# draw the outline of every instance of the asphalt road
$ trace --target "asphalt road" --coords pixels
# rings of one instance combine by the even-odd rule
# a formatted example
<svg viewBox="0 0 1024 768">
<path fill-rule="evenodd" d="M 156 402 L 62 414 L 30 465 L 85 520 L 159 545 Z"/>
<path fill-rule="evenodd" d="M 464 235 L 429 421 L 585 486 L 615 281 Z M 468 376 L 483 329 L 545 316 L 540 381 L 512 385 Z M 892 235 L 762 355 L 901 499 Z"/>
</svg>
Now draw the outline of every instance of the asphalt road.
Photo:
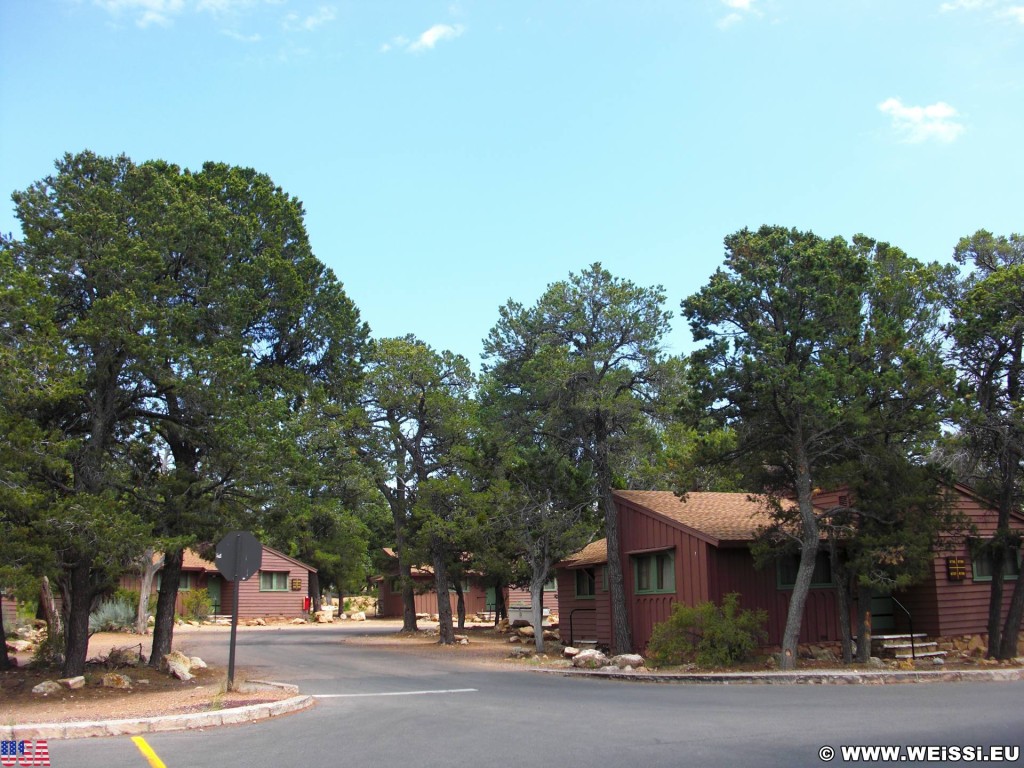
<svg viewBox="0 0 1024 768">
<path fill-rule="evenodd" d="M 288 630 L 240 633 L 236 662 L 252 676 L 297 683 L 303 692 L 320 696 L 313 710 L 256 724 L 147 736 L 145 740 L 168 768 L 270 768 L 274 766 L 408 768 L 443 766 L 575 767 L 720 766 L 802 766 L 886 764 L 877 760 L 844 760 L 840 748 L 853 745 L 946 746 L 945 758 L 929 763 L 896 759 L 909 764 L 953 764 L 949 747 L 978 746 L 987 758 L 992 744 L 1017 748 L 1020 758 L 1010 764 L 1024 765 L 1024 683 L 963 683 L 872 686 L 687 685 L 638 683 L 553 676 L 526 671 L 489 670 L 344 644 L 351 632 L 374 631 L 372 625 L 325 627 L 318 631 Z M 128 737 L 50 742 L 51 766 L 146 768 L 147 761 Z M 227 663 L 227 634 L 190 637 L 191 650 L 217 663 Z M 819 758 L 820 748 L 834 747 L 837 756 L 827 763 Z"/>
</svg>

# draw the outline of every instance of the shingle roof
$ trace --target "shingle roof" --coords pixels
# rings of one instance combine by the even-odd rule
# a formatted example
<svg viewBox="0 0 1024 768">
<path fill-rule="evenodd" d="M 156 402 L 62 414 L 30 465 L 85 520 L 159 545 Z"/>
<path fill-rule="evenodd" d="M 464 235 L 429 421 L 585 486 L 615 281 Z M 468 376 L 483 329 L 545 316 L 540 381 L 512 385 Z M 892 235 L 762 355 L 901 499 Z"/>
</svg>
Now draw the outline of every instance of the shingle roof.
<svg viewBox="0 0 1024 768">
<path fill-rule="evenodd" d="M 602 538 L 589 544 L 580 551 L 569 556 L 558 565 L 562 567 L 571 568 L 575 568 L 606 563 L 607 561 L 607 539 Z"/>
<path fill-rule="evenodd" d="M 758 528 L 767 525 L 770 521 L 762 503 L 757 497 L 747 493 L 705 492 L 690 492 L 683 501 L 675 493 L 667 491 L 614 491 L 615 496 L 634 505 L 651 511 L 678 522 L 717 541 L 751 541 Z"/>
</svg>

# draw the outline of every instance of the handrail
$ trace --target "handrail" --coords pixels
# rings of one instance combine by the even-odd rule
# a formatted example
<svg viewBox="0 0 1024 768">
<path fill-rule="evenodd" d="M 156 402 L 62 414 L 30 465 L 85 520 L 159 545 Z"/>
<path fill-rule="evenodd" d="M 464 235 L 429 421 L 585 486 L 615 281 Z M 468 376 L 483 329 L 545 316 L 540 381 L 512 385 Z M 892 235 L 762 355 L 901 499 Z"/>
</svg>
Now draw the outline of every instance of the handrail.
<svg viewBox="0 0 1024 768">
<path fill-rule="evenodd" d="M 909 628 L 910 640 L 912 656 L 912 660 L 916 661 L 916 654 L 912 615 L 908 609 L 894 597 L 890 595 L 893 604 L 897 606 L 907 615 Z"/>
<path fill-rule="evenodd" d="M 573 614 L 579 611 L 590 612 L 596 612 L 596 608 L 579 607 L 571 609 L 569 616 L 569 645 L 573 646 Z"/>
</svg>

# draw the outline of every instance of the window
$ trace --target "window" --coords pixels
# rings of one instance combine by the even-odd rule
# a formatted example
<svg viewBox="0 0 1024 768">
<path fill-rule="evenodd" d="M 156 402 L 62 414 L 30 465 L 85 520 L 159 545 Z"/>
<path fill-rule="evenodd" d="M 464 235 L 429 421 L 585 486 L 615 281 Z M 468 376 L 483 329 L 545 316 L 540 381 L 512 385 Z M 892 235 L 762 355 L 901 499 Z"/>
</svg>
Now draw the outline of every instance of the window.
<svg viewBox="0 0 1024 768">
<path fill-rule="evenodd" d="M 575 571 L 575 594 L 577 598 L 593 598 L 596 590 L 596 576 L 594 568 L 580 568 Z"/>
<path fill-rule="evenodd" d="M 662 551 L 654 553 L 631 556 L 633 566 L 635 590 L 637 594 L 648 593 L 675 593 L 674 564 L 674 553 L 670 551 Z"/>
<path fill-rule="evenodd" d="M 260 571 L 260 591 L 288 591 L 288 571 Z"/>
<path fill-rule="evenodd" d="M 179 592 L 190 591 L 194 588 L 195 580 L 195 573 L 191 572 L 183 571 L 179 575 L 179 584 L 178 588 Z M 158 592 L 162 582 L 162 570 L 156 574 L 156 588 Z"/>
<path fill-rule="evenodd" d="M 794 587 L 796 581 L 800 560 L 800 554 L 794 554 L 783 557 L 777 561 L 777 583 L 779 588 L 790 589 Z M 828 587 L 833 585 L 832 578 L 830 556 L 828 552 L 819 551 L 816 557 L 814 570 L 811 581 L 811 587 Z"/>
<path fill-rule="evenodd" d="M 991 581 L 993 574 L 991 552 L 980 548 L 980 542 L 974 541 L 972 545 L 972 577 L 974 581 Z M 1003 574 L 1004 580 L 1016 580 L 1019 576 L 1021 564 L 1021 552 L 1018 548 L 1015 553 L 1008 553 L 1005 561 Z"/>
<path fill-rule="evenodd" d="M 557 579 L 554 575 L 543 585 L 543 591 L 548 592 L 553 592 L 557 591 Z"/>
</svg>

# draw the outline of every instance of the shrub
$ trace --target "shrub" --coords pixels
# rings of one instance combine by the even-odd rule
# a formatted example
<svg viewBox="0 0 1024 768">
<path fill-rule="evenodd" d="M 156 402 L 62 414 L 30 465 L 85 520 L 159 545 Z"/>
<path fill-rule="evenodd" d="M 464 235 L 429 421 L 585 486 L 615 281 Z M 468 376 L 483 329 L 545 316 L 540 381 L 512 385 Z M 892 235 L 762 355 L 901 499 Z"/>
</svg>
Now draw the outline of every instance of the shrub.
<svg viewBox="0 0 1024 768">
<path fill-rule="evenodd" d="M 89 616 L 89 629 L 90 633 L 105 631 L 117 631 L 133 629 L 138 605 L 111 598 L 101 602 Z"/>
<path fill-rule="evenodd" d="M 183 611 L 186 616 L 193 619 L 201 621 L 207 619 L 212 610 L 212 606 L 207 589 L 202 589 L 194 589 L 186 593 L 183 599 Z"/>
<path fill-rule="evenodd" d="M 693 607 L 676 603 L 669 619 L 655 626 L 648 648 L 648 655 L 653 664 L 663 666 L 693 662 L 702 667 L 729 666 L 747 659 L 768 636 L 764 628 L 767 618 L 767 611 L 739 609 L 737 592 L 725 596 L 720 607 L 709 601 Z"/>
<path fill-rule="evenodd" d="M 114 591 L 113 599 L 117 601 L 124 602 L 137 608 L 140 596 L 138 591 L 129 589 L 119 588 Z"/>
</svg>

